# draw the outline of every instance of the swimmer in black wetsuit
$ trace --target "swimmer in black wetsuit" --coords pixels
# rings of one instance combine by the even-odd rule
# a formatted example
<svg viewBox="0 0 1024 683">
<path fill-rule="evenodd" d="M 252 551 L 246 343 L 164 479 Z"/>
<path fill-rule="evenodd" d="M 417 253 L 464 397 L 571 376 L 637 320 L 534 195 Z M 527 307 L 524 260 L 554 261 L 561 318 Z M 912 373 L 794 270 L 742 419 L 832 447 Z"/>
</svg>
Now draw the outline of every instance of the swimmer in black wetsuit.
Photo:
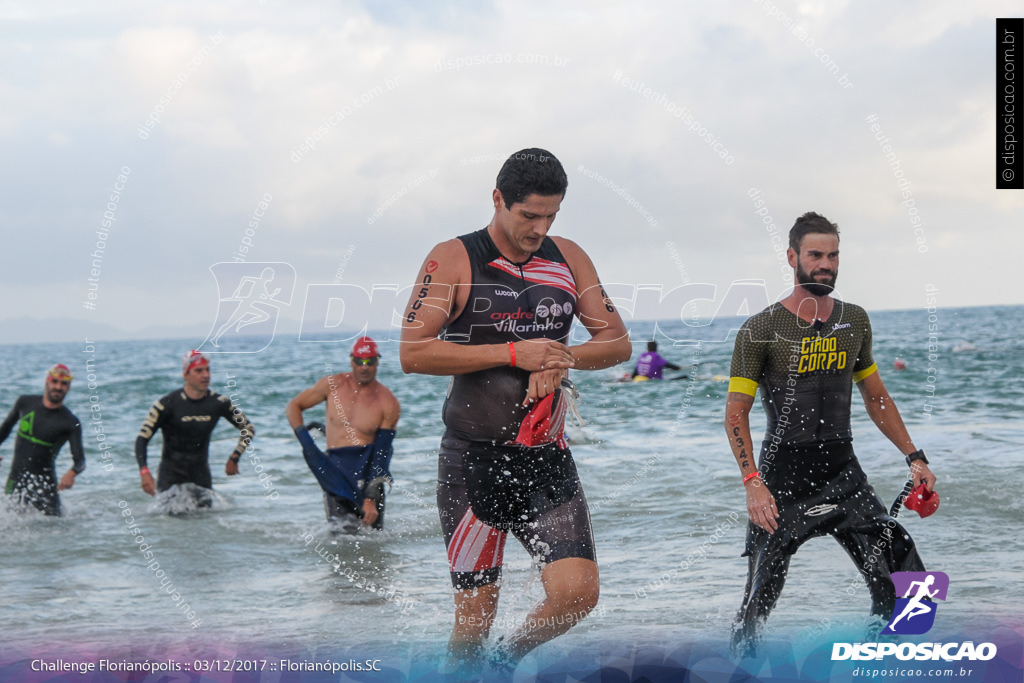
<svg viewBox="0 0 1024 683">
<path fill-rule="evenodd" d="M 0 428 L 0 444 L 8 437 L 16 424 L 18 428 L 14 449 L 14 457 L 4 492 L 22 505 L 30 505 L 50 516 L 60 516 L 61 509 L 58 491 L 72 488 L 76 477 L 86 467 L 80 422 L 63 403 L 73 378 L 67 366 L 58 363 L 49 369 L 45 382 L 45 394 L 20 396 Z M 73 465 L 57 483 L 55 461 L 60 449 L 66 441 L 70 443 Z"/>
<path fill-rule="evenodd" d="M 400 352 L 404 372 L 453 376 L 442 414 L 447 430 L 441 442 L 437 499 L 455 594 L 455 621 L 449 649 L 452 665 L 476 666 L 496 612 L 505 537 L 511 531 L 541 567 L 545 596 L 520 627 L 503 642 L 498 654 L 513 663 L 533 648 L 566 631 L 594 608 L 599 594 L 598 569 L 586 500 L 560 429 L 532 448 L 519 432 L 534 404 L 540 410 L 559 387 L 569 368 L 600 369 L 628 360 L 631 349 L 625 326 L 602 287 L 592 262 L 580 247 L 568 240 L 547 235 L 565 194 L 567 178 L 560 162 L 544 149 L 525 149 L 511 156 L 501 169 L 492 196 L 494 216 L 486 228 L 437 245 L 424 260 L 405 314 Z M 593 337 L 582 345 L 567 347 L 570 326 L 575 315 Z"/>
<path fill-rule="evenodd" d="M 362 525 L 383 528 L 385 501 L 385 483 L 391 480 L 390 463 L 400 410 L 399 402 L 391 392 L 376 379 L 380 355 L 377 344 L 368 337 L 360 337 L 351 349 L 351 372 L 328 375 L 295 397 L 287 406 L 286 415 L 303 448 L 304 457 L 324 490 L 325 506 L 328 520 L 349 532 L 355 532 Z M 303 423 L 303 411 L 326 401 L 325 417 L 328 452 L 320 452 Z"/>
<path fill-rule="evenodd" d="M 749 521 L 745 553 L 748 558 L 748 575 L 744 597 L 733 631 L 733 651 L 741 657 L 754 654 L 762 627 L 782 591 L 791 557 L 805 540 L 830 533 L 851 557 L 866 580 L 872 599 L 872 614 L 888 620 L 896 603 L 891 572 L 925 570 L 909 534 L 891 517 L 873 490 L 853 453 L 850 420 L 852 383 L 857 383 L 869 416 L 883 433 L 907 458 L 913 479 L 933 488 L 935 481 L 924 454 L 915 447 L 872 358 L 870 321 L 862 308 L 831 298 L 838 267 L 838 228 L 818 214 L 808 213 L 797 220 L 790 232 L 789 262 L 796 272 L 794 293 L 747 320 L 736 337 L 724 425 L 745 486 Z M 754 465 L 748 414 L 759 386 L 768 422 L 757 470 Z"/>
<path fill-rule="evenodd" d="M 209 363 L 201 353 L 193 350 L 185 355 L 183 362 L 184 387 L 167 394 L 153 404 L 138 434 L 135 445 L 135 452 L 140 471 L 142 489 L 150 495 L 167 490 L 174 485 L 192 483 L 206 489 L 212 489 L 212 479 L 209 464 L 209 445 L 212 432 L 219 418 L 224 417 L 241 432 L 238 444 L 226 463 L 225 471 L 228 476 L 238 474 L 238 463 L 254 434 L 254 428 L 237 406 L 233 406 L 228 397 L 209 391 L 210 375 Z M 162 431 L 163 445 L 156 483 L 147 465 L 147 446 L 157 429 Z M 198 501 L 201 506 L 210 506 L 210 497 L 204 497 Z"/>
</svg>

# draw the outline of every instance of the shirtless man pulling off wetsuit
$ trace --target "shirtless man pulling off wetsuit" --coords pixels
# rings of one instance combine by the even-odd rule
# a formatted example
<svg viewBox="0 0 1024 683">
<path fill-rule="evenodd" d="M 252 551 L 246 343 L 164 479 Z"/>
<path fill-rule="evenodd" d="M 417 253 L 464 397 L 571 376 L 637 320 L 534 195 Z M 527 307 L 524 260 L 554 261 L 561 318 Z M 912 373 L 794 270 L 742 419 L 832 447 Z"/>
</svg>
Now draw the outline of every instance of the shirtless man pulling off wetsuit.
<svg viewBox="0 0 1024 683">
<path fill-rule="evenodd" d="M 391 392 L 376 379 L 380 355 L 377 344 L 370 337 L 362 337 L 354 343 L 351 353 L 351 372 L 328 375 L 295 397 L 287 406 L 286 413 L 289 422 L 303 447 L 304 458 L 323 488 L 328 520 L 339 524 L 347 530 L 358 528 L 350 523 L 352 517 L 361 519 L 362 524 L 379 529 L 383 527 L 384 499 L 384 485 L 391 477 L 389 468 L 400 410 L 399 402 Z M 303 423 L 303 412 L 325 401 L 326 431 L 328 451 L 326 455 L 318 449 Z"/>
</svg>

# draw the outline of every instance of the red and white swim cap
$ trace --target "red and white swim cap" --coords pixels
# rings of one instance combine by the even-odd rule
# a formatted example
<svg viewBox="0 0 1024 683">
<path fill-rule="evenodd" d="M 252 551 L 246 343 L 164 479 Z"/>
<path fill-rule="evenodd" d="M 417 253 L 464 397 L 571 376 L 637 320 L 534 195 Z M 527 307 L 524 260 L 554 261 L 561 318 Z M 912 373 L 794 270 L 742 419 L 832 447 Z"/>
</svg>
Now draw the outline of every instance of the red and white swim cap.
<svg viewBox="0 0 1024 683">
<path fill-rule="evenodd" d="M 196 350 L 191 350 L 184 355 L 183 360 L 183 374 L 187 374 L 193 367 L 210 364 L 209 363 L 208 359 L 200 352 Z"/>
<path fill-rule="evenodd" d="M 365 336 L 358 339 L 353 346 L 350 354 L 355 358 L 363 359 L 376 357 L 380 356 L 377 344 L 369 337 Z"/>
</svg>

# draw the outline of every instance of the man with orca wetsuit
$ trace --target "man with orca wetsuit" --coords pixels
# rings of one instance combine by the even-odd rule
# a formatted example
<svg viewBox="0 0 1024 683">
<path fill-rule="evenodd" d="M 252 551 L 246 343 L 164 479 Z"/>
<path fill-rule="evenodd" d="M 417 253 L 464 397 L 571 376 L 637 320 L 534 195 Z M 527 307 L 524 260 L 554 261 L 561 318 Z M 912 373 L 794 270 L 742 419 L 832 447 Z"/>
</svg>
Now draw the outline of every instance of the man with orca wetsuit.
<svg viewBox="0 0 1024 683">
<path fill-rule="evenodd" d="M 210 376 L 209 362 L 200 352 L 193 350 L 185 354 L 183 361 L 184 386 L 157 400 L 150 409 L 136 439 L 135 451 L 140 473 L 142 490 L 151 495 L 166 491 L 176 485 L 192 483 L 205 489 L 212 489 L 212 478 L 209 463 L 209 442 L 218 420 L 222 417 L 240 431 L 239 442 L 225 465 L 225 473 L 230 476 L 238 474 L 238 462 L 254 436 L 254 428 L 238 407 L 233 405 L 228 397 L 209 390 Z M 158 429 L 162 431 L 163 444 L 157 480 L 155 481 L 147 465 L 147 445 Z M 207 496 L 196 500 L 199 506 L 208 507 L 212 500 Z"/>
<path fill-rule="evenodd" d="M 539 410 L 550 411 L 569 368 L 602 369 L 627 360 L 631 352 L 627 331 L 605 291 L 587 254 L 571 240 L 547 236 L 568 187 L 562 164 L 545 149 L 526 149 L 512 155 L 503 165 L 492 193 L 493 217 L 487 228 L 435 245 L 422 264 L 405 315 L 400 353 L 404 372 L 453 376 L 442 417 L 447 428 L 440 446 L 437 499 L 455 593 L 455 622 L 449 645 L 450 664 L 472 670 L 479 663 L 497 608 L 505 535 L 512 532 L 540 566 L 545 597 L 496 651 L 497 658 L 513 663 L 530 650 L 566 631 L 596 606 L 599 590 L 598 570 L 588 509 L 572 458 L 558 428 L 536 442 L 522 435 Z M 586 343 L 570 347 L 567 338 L 575 315 L 592 336 Z"/>
</svg>

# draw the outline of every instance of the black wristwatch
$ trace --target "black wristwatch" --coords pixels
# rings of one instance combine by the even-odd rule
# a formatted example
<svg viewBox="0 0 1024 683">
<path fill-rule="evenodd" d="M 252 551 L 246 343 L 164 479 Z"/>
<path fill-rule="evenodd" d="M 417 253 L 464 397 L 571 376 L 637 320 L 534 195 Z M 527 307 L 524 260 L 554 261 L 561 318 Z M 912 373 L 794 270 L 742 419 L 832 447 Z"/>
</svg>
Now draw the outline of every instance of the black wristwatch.
<svg viewBox="0 0 1024 683">
<path fill-rule="evenodd" d="M 920 449 L 906 456 L 906 461 L 908 466 L 912 466 L 912 462 L 917 461 L 922 461 L 926 465 L 930 464 L 929 463 L 924 451 Z"/>
</svg>

